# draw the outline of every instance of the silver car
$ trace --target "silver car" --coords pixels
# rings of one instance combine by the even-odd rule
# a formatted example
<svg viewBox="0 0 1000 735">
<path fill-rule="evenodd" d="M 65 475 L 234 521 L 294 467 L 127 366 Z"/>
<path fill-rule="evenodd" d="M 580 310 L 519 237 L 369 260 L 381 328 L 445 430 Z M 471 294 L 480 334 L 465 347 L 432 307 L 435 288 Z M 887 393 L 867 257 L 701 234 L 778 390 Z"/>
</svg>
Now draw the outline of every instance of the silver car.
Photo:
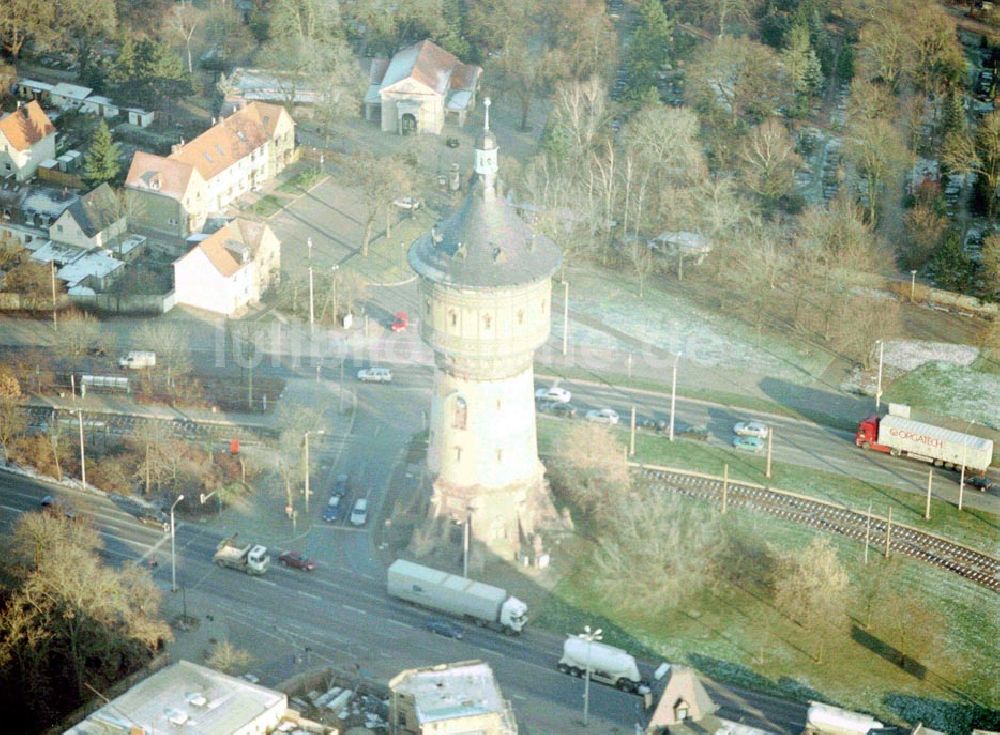
<svg viewBox="0 0 1000 735">
<path fill-rule="evenodd" d="M 739 422 L 734 425 L 733 432 L 738 436 L 756 437 L 762 439 L 767 438 L 769 431 L 769 427 L 761 421 L 750 421 L 748 422 Z"/>
<path fill-rule="evenodd" d="M 619 424 L 619 415 L 614 409 L 608 408 L 591 409 L 586 412 L 585 417 L 587 421 L 599 423 L 615 424 Z"/>
</svg>

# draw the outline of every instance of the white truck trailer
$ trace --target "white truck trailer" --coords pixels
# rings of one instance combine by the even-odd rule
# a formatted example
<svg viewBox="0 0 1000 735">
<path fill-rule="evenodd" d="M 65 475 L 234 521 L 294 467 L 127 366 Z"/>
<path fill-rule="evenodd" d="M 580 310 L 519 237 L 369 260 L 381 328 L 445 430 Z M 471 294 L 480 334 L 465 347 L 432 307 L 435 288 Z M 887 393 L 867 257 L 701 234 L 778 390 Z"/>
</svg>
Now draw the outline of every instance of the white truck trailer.
<svg viewBox="0 0 1000 735">
<path fill-rule="evenodd" d="M 561 671 L 577 677 L 584 677 L 589 667 L 590 679 L 614 686 L 623 691 L 644 694 L 649 691 L 648 683 L 641 678 L 635 658 L 624 650 L 598 642 L 591 642 L 576 636 L 568 636 L 564 643 L 563 655 L 556 667 Z"/>
<path fill-rule="evenodd" d="M 807 723 L 803 735 L 866 735 L 871 729 L 882 729 L 884 725 L 869 715 L 850 711 L 817 702 L 811 702 L 807 716 Z"/>
<path fill-rule="evenodd" d="M 241 545 L 237 543 L 234 537 L 226 539 L 219 543 L 213 559 L 217 565 L 221 567 L 235 569 L 251 575 L 265 575 L 270 559 L 267 547 L 259 544 L 251 544 Z"/>
<path fill-rule="evenodd" d="M 482 583 L 462 576 L 447 573 L 404 560 L 396 560 L 388 569 L 388 594 L 405 601 L 454 616 L 466 618 L 479 625 L 502 631 L 511 635 L 520 633 L 526 623 L 527 605 L 503 589 Z"/>
<path fill-rule="evenodd" d="M 964 466 L 968 469 L 984 472 L 991 465 L 993 453 L 993 441 L 988 439 L 951 430 L 891 414 L 883 417 L 871 417 L 860 422 L 857 429 L 855 442 L 858 447 L 888 453 L 894 456 L 903 455 L 945 467 L 959 468 Z"/>
<path fill-rule="evenodd" d="M 156 353 L 152 351 L 132 350 L 118 360 L 118 367 L 124 369 L 142 369 L 151 368 L 156 366 Z"/>
</svg>

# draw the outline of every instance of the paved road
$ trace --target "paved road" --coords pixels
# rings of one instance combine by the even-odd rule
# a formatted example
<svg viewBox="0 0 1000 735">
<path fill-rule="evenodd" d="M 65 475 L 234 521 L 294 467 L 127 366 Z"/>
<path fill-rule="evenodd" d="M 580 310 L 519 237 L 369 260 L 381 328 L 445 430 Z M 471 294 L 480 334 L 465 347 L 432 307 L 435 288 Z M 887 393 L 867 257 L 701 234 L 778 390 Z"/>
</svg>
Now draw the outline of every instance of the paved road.
<svg viewBox="0 0 1000 735">
<path fill-rule="evenodd" d="M 322 529 L 322 538 L 350 539 L 327 544 L 327 553 L 315 554 L 321 565 L 313 574 L 274 566 L 263 579 L 217 568 L 210 560 L 217 544 L 225 534 L 211 524 L 180 524 L 177 533 L 177 573 L 189 614 L 224 619 L 236 645 L 252 650 L 263 683 L 272 685 L 288 673 L 293 653 L 311 649 L 311 662 L 344 665 L 358 663 L 367 674 L 385 680 L 403 668 L 476 658 L 490 662 L 506 696 L 511 699 L 519 720 L 533 732 L 567 732 L 579 726 L 581 682 L 556 671 L 562 637 L 531 628 L 515 639 L 470 626 L 463 641 L 440 638 L 422 629 L 430 614 L 386 596 L 380 565 L 362 569 L 340 563 L 338 557 L 344 545 L 365 544 L 369 532 L 344 528 Z M 23 512 L 37 509 L 40 496 L 54 492 L 69 501 L 100 528 L 106 558 L 117 565 L 148 557 L 160 562 L 154 578 L 165 591 L 170 585 L 169 537 L 157 530 L 141 526 L 112 502 L 0 472 L 0 524 L 6 532 Z M 806 709 L 799 704 L 753 693 L 710 685 L 723 709 L 720 713 L 782 734 L 800 731 Z M 591 688 L 591 733 L 628 733 L 640 716 L 640 699 L 597 684 Z M 178 596 L 167 593 L 170 608 L 179 608 Z"/>
</svg>

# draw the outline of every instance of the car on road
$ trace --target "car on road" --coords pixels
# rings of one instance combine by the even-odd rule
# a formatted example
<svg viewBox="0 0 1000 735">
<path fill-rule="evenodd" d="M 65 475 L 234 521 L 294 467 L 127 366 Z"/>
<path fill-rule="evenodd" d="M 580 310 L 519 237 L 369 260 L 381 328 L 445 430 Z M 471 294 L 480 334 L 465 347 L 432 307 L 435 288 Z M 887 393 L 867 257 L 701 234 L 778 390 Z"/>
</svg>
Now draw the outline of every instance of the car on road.
<svg viewBox="0 0 1000 735">
<path fill-rule="evenodd" d="M 398 198 L 394 201 L 394 205 L 399 208 L 402 209 L 414 211 L 420 208 L 421 204 L 419 200 L 411 196 L 403 196 Z"/>
<path fill-rule="evenodd" d="M 438 619 L 430 619 L 425 626 L 426 630 L 439 635 L 450 638 L 459 639 L 463 639 L 463 631 L 462 627 L 455 623 L 446 620 Z"/>
<path fill-rule="evenodd" d="M 614 409 L 608 408 L 591 409 L 586 412 L 585 419 L 590 422 L 600 423 L 615 424 L 619 424 L 619 415 Z"/>
<path fill-rule="evenodd" d="M 537 401 L 547 401 L 559 403 L 570 403 L 573 394 L 568 390 L 555 385 L 550 387 L 537 389 L 535 393 L 535 397 Z"/>
<path fill-rule="evenodd" d="M 979 476 L 970 478 L 967 482 L 968 485 L 977 489 L 982 492 L 988 492 L 998 487 L 997 483 L 988 477 L 980 477 Z"/>
<path fill-rule="evenodd" d="M 686 426 L 680 431 L 680 435 L 685 438 L 698 440 L 701 441 L 707 441 L 709 437 L 709 432 L 706 426 L 702 425 L 695 425 L 691 426 Z"/>
<path fill-rule="evenodd" d="M 350 521 L 351 525 L 360 527 L 365 525 L 367 523 L 368 515 L 368 503 L 367 498 L 360 498 L 356 500 L 350 516 Z"/>
<path fill-rule="evenodd" d="M 338 496 L 343 496 L 347 494 L 349 487 L 349 482 L 348 475 L 344 473 L 339 473 L 335 479 L 332 494 Z"/>
<path fill-rule="evenodd" d="M 765 423 L 757 421 L 751 421 L 747 422 L 739 422 L 734 425 L 733 431 L 737 436 L 754 437 L 763 439 L 767 437 L 769 433 L 769 428 Z"/>
<path fill-rule="evenodd" d="M 57 503 L 54 497 L 50 495 L 46 495 L 41 499 L 40 504 L 41 509 L 47 509 L 51 507 Z"/>
<path fill-rule="evenodd" d="M 363 369 L 357 371 L 357 378 L 363 382 L 367 382 L 388 383 L 392 381 L 392 373 L 389 368 L 381 367 L 372 367 Z"/>
<path fill-rule="evenodd" d="M 409 325 L 408 312 L 402 311 L 395 313 L 393 321 L 390 326 L 391 331 L 396 332 L 402 332 L 406 330 Z"/>
<path fill-rule="evenodd" d="M 316 563 L 308 557 L 297 551 L 286 551 L 278 557 L 278 562 L 287 567 L 291 567 L 305 571 L 314 571 L 316 568 Z"/>
<path fill-rule="evenodd" d="M 162 511 L 154 511 L 141 514 L 138 518 L 139 522 L 143 525 L 152 527 L 159 528 L 165 533 L 169 533 L 170 529 L 170 524 L 168 515 Z"/>
<path fill-rule="evenodd" d="M 566 418 L 573 418 L 577 416 L 578 411 L 576 407 L 569 403 L 565 403 L 548 400 L 538 402 L 537 410 L 544 413 L 550 413 L 557 417 Z"/>
<path fill-rule="evenodd" d="M 761 438 L 754 436 L 736 436 L 733 440 L 733 447 L 745 451 L 758 452 L 762 450 L 764 446 L 764 442 Z"/>
<path fill-rule="evenodd" d="M 324 509 L 322 516 L 323 520 L 328 523 L 332 523 L 337 521 L 341 518 L 342 510 L 342 496 L 338 495 L 332 495 L 329 499 L 327 505 Z"/>
</svg>

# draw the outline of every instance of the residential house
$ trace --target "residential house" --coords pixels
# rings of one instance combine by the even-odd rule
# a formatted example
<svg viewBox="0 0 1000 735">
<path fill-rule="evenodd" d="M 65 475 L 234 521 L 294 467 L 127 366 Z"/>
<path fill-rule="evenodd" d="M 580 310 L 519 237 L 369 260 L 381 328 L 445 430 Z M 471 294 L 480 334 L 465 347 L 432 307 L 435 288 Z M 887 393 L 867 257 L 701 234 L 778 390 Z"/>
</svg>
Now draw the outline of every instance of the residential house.
<svg viewBox="0 0 1000 735">
<path fill-rule="evenodd" d="M 92 295 L 98 291 L 103 291 L 124 272 L 125 264 L 105 250 L 88 250 L 66 243 L 48 241 L 32 251 L 30 258 L 36 262 L 44 264 L 51 264 L 55 270 L 54 276 L 65 283 L 69 295 Z"/>
<path fill-rule="evenodd" d="M 374 59 L 370 67 L 369 86 L 365 99 L 365 117 L 370 120 L 379 112 L 382 130 L 404 134 L 414 132 L 440 134 L 447 121 L 463 126 L 467 115 L 475 109 L 476 97 L 482 74 L 481 67 L 462 63 L 454 56 L 427 39 L 397 52 L 391 60 Z"/>
<path fill-rule="evenodd" d="M 162 733 L 187 731 L 199 735 L 262 735 L 281 732 L 308 732 L 317 735 L 329 735 L 331 728 L 305 719 L 289 708 L 287 694 L 187 661 L 181 660 L 154 673 L 88 716 L 75 726 L 65 731 L 63 735 L 108 735 L 112 733 Z"/>
<path fill-rule="evenodd" d="M 56 128 L 36 100 L 23 104 L 19 104 L 19 108 L 0 119 L 0 177 L 12 176 L 18 181 L 23 181 L 33 176 L 42 161 L 56 157 Z"/>
<path fill-rule="evenodd" d="M 280 240 L 265 223 L 238 219 L 227 224 L 212 234 L 204 237 L 187 253 L 174 263 L 175 298 L 177 304 L 185 304 L 207 311 L 228 315 L 233 315 L 248 305 L 259 301 L 261 296 L 280 270 Z"/>
<path fill-rule="evenodd" d="M 79 198 L 77 194 L 66 188 L 59 189 L 16 182 L 4 182 L 0 189 L 0 239 L 13 240 L 32 250 L 49 239 L 49 227 Z"/>
<path fill-rule="evenodd" d="M 280 172 L 293 159 L 295 144 L 294 121 L 282 107 L 261 102 L 251 102 L 228 117 L 222 119 L 191 142 L 176 145 L 170 156 L 166 158 L 137 152 L 132 162 L 125 186 L 138 192 L 151 203 L 140 222 L 152 229 L 182 236 L 201 228 L 208 213 L 222 211 L 241 195 L 254 189 Z M 174 200 L 173 206 L 159 200 L 164 198 Z"/>
<path fill-rule="evenodd" d="M 85 249 L 103 248 L 124 233 L 127 225 L 126 218 L 112 189 L 106 182 L 82 196 L 68 208 L 49 226 L 49 237 L 53 240 L 72 244 Z"/>
<path fill-rule="evenodd" d="M 477 660 L 422 668 L 405 670 L 388 682 L 391 693 L 389 716 L 392 731 L 405 735 L 457 735 L 471 733 L 482 735 L 517 735 L 518 729 L 509 701 L 505 700 L 488 664 Z"/>
<path fill-rule="evenodd" d="M 647 735 L 664 735 L 668 733 L 690 732 L 690 724 L 696 724 L 701 732 L 715 733 L 721 725 L 721 721 L 713 715 L 719 708 L 711 699 L 693 670 L 689 667 L 671 664 L 666 674 L 667 678 L 661 695 L 645 731 Z"/>
<path fill-rule="evenodd" d="M 138 150 L 133 157 L 124 187 L 134 192 L 137 205 L 134 220 L 138 225 L 160 233 L 184 238 L 190 232 L 199 230 L 204 223 L 208 212 L 208 189 L 204 179 L 195 167 L 188 163 L 143 152 Z"/>
</svg>

